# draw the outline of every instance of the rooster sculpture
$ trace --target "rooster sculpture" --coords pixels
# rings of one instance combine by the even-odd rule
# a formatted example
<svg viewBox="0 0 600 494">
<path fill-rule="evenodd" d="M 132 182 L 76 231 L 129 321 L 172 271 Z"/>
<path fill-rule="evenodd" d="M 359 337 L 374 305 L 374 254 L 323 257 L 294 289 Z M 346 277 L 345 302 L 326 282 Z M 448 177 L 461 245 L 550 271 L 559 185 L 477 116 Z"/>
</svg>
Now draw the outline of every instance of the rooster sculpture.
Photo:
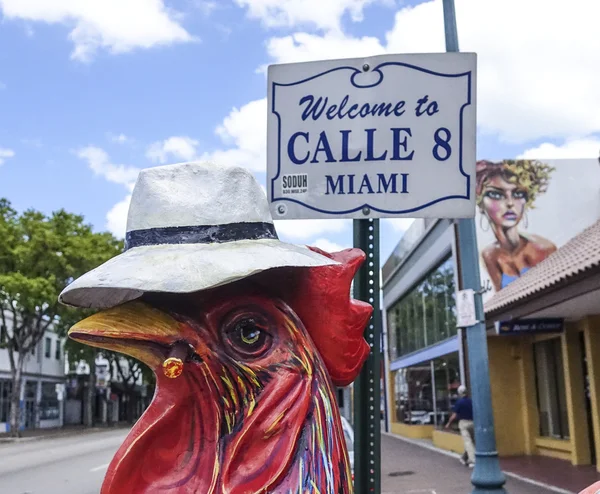
<svg viewBox="0 0 600 494">
<path fill-rule="evenodd" d="M 600 491 L 600 482 L 597 482 L 583 490 L 578 494 L 598 494 Z"/>
<path fill-rule="evenodd" d="M 355 379 L 370 350 L 362 335 L 373 308 L 367 303 L 349 299 L 350 283 L 366 256 L 356 248 L 332 254 L 280 242 L 276 237 L 264 195 L 250 173 L 238 168 L 226 168 L 204 163 L 191 163 L 144 170 L 135 187 L 129 214 L 126 252 L 72 283 L 61 295 L 61 301 L 71 305 L 104 309 L 70 328 L 69 337 L 93 346 L 118 351 L 142 360 L 158 376 L 154 400 L 132 429 L 110 464 L 101 494 L 195 493 L 200 494 L 349 494 L 353 492 L 348 456 L 333 386 L 346 386 Z M 195 197 L 184 197 L 189 188 L 195 188 Z M 167 197 L 178 190 L 179 196 Z"/>
</svg>

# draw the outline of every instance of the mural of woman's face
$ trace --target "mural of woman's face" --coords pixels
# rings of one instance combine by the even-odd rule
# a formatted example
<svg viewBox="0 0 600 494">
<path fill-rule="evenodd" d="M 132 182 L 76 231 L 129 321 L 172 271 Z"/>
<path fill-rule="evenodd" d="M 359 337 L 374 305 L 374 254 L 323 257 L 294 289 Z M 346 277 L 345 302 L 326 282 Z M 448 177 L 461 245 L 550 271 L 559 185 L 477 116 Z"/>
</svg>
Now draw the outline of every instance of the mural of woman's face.
<svg viewBox="0 0 600 494">
<path fill-rule="evenodd" d="M 481 205 L 482 210 L 487 216 L 492 224 L 505 228 L 510 228 L 516 226 L 521 220 L 524 214 L 528 195 L 528 190 L 518 184 L 514 184 L 507 181 L 500 175 L 496 175 L 487 181 L 482 192 L 483 198 Z"/>
</svg>

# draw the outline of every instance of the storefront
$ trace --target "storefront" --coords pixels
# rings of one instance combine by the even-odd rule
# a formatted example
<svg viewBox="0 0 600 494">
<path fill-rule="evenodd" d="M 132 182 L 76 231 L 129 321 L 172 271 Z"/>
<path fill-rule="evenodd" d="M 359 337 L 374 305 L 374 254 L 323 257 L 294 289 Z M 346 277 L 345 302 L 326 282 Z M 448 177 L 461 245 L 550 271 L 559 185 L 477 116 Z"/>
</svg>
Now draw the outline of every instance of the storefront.
<svg viewBox="0 0 600 494">
<path fill-rule="evenodd" d="M 493 296 L 486 304 L 486 317 L 491 335 L 488 339 L 493 402 L 499 453 L 506 455 L 537 454 L 567 460 L 574 465 L 595 465 L 600 469 L 597 452 L 600 448 L 600 220 L 560 248 L 550 257 L 533 268 L 524 276 Z M 512 326 L 521 322 L 531 324 L 547 318 L 556 318 L 565 322 L 560 331 L 549 333 L 533 330 L 515 332 L 492 329 L 493 322 L 509 321 Z"/>
<path fill-rule="evenodd" d="M 388 430 L 393 433 L 412 438 L 427 438 L 435 440 L 440 434 L 460 438 L 455 434 L 443 433 L 442 429 L 449 417 L 457 396 L 457 389 L 465 380 L 464 360 L 462 355 L 459 331 L 456 327 L 456 312 L 455 303 L 456 281 L 454 249 L 454 231 L 452 222 L 445 220 L 425 222 L 421 220 L 413 224 L 383 269 L 385 326 L 388 367 L 388 382 L 386 388 L 386 395 L 388 399 Z"/>
<path fill-rule="evenodd" d="M 488 329 L 488 352 L 497 448 L 500 456 L 543 455 L 570 461 L 575 465 L 596 464 L 600 469 L 600 333 L 600 170 L 595 160 L 530 160 L 478 163 L 476 191 L 478 208 L 476 219 L 481 278 Z M 406 437 L 430 439 L 434 445 L 457 452 L 463 452 L 461 436 L 441 430 L 456 397 L 456 388 L 461 382 L 469 386 L 467 358 L 468 354 L 462 331 L 455 328 L 454 291 L 459 288 L 456 272 L 459 255 L 453 222 L 445 220 L 424 222 L 418 220 L 406 234 L 382 270 L 385 319 L 389 431 Z M 550 317 L 564 322 L 555 332 L 536 331 L 497 331 L 494 323 L 528 321 Z"/>
</svg>

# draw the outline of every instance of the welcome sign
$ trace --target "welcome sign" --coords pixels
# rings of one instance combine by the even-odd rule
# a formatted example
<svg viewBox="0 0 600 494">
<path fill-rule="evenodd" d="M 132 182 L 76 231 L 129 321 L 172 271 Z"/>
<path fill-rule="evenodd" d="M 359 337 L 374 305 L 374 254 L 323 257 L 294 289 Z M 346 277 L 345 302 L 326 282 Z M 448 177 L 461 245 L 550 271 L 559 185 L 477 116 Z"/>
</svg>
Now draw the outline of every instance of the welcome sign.
<svg viewBox="0 0 600 494">
<path fill-rule="evenodd" d="M 416 217 L 458 218 L 475 216 L 474 190 L 476 113 L 476 55 L 468 52 L 418 55 L 388 55 L 370 58 L 273 65 L 268 68 L 268 86 L 267 192 L 274 217 L 281 219 L 315 218 Z"/>
</svg>

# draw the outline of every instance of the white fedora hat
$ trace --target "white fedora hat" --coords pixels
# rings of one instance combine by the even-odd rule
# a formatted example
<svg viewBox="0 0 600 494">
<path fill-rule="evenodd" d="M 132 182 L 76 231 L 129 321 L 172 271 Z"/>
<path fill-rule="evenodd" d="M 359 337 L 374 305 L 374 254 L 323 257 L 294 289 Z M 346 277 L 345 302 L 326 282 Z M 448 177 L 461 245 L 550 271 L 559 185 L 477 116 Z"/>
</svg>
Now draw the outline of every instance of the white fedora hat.
<svg viewBox="0 0 600 494">
<path fill-rule="evenodd" d="M 125 251 L 72 282 L 60 294 L 59 301 L 67 305 L 92 308 L 107 308 L 138 298 L 146 292 L 188 293 L 223 285 L 269 269 L 281 267 L 316 267 L 338 263 L 306 247 L 281 242 L 277 236 L 265 194 L 252 174 L 244 168 L 217 165 L 209 162 L 191 162 L 141 170 L 134 188 L 128 214 Z"/>
</svg>

